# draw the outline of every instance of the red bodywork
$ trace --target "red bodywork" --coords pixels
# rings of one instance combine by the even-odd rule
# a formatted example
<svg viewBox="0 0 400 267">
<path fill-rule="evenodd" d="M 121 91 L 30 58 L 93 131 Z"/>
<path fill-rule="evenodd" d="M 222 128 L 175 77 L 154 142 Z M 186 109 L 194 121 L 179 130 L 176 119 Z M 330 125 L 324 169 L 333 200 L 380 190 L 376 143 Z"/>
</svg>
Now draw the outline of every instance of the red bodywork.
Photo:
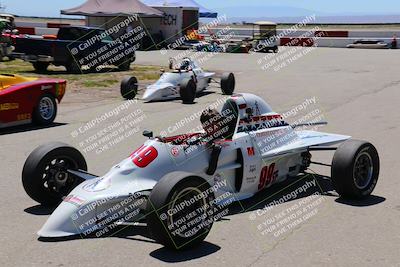
<svg viewBox="0 0 400 267">
<path fill-rule="evenodd" d="M 0 91 L 0 128 L 22 124 L 29 123 L 31 122 L 33 113 L 38 104 L 40 97 L 44 94 L 50 94 L 60 103 L 65 93 L 66 85 L 66 81 L 59 79 L 39 79 L 34 81 L 17 84 L 9 87 Z"/>
</svg>

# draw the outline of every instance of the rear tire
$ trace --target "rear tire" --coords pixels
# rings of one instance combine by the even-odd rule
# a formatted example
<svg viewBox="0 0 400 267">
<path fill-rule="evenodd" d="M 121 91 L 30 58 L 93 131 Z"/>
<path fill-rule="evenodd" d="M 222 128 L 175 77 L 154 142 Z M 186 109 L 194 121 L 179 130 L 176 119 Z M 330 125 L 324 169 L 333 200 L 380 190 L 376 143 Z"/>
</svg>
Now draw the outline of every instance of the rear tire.
<svg viewBox="0 0 400 267">
<path fill-rule="evenodd" d="M 50 64 L 45 62 L 33 62 L 32 64 L 35 70 L 40 73 L 46 72 Z"/>
<path fill-rule="evenodd" d="M 39 99 L 35 108 L 33 112 L 32 119 L 34 124 L 45 126 L 46 125 L 50 125 L 55 120 L 57 113 L 57 103 L 53 95 L 49 94 L 43 94 Z"/>
<path fill-rule="evenodd" d="M 66 173 L 66 169 L 81 170 L 87 171 L 87 165 L 85 160 L 81 153 L 76 149 L 66 144 L 58 142 L 52 142 L 38 147 L 29 155 L 24 165 L 22 173 L 22 180 L 23 186 L 27 194 L 34 200 L 46 206 L 51 206 L 57 204 L 62 201 L 62 198 L 66 196 L 79 184 L 83 181 L 83 180 Z"/>
<path fill-rule="evenodd" d="M 223 94 L 228 95 L 232 95 L 234 91 L 235 87 L 235 77 L 233 73 L 225 73 L 222 75 L 221 82 L 221 89 Z"/>
<path fill-rule="evenodd" d="M 128 71 L 130 70 L 131 62 L 129 59 L 128 61 L 126 61 L 119 65 L 118 68 L 120 71 Z"/>
<path fill-rule="evenodd" d="M 156 241 L 171 249 L 178 250 L 186 249 L 198 245 L 205 239 L 212 227 L 214 219 L 212 216 L 214 195 L 207 181 L 199 177 L 193 176 L 166 176 L 155 186 L 150 195 L 147 208 L 147 225 L 152 235 Z M 190 205 L 184 205 L 185 201 L 190 201 Z M 200 218 L 200 221 L 194 223 L 195 218 Z M 210 194 L 199 195 L 204 192 L 211 192 Z M 190 213 L 193 216 L 187 219 Z"/>
<path fill-rule="evenodd" d="M 352 199 L 362 199 L 367 197 L 372 193 L 378 181 L 380 164 L 378 152 L 374 146 L 368 142 L 356 140 L 349 140 L 342 144 L 336 151 L 333 158 L 331 172 L 331 177 L 333 186 L 339 195 L 345 198 Z"/>
<path fill-rule="evenodd" d="M 65 66 L 67 70 L 68 73 L 75 74 L 81 74 L 82 72 L 80 65 L 77 62 L 76 63 L 74 59 L 70 59 L 69 64 Z"/>
<path fill-rule="evenodd" d="M 132 76 L 132 77 L 125 77 L 121 83 L 121 87 L 120 88 L 121 94 L 124 99 L 131 100 L 135 98 L 137 94 L 138 88 L 138 81 L 136 77 Z"/>
<path fill-rule="evenodd" d="M 196 95 L 196 88 L 197 86 L 193 79 L 184 79 L 180 85 L 180 95 L 184 104 L 191 104 L 194 102 Z"/>
</svg>

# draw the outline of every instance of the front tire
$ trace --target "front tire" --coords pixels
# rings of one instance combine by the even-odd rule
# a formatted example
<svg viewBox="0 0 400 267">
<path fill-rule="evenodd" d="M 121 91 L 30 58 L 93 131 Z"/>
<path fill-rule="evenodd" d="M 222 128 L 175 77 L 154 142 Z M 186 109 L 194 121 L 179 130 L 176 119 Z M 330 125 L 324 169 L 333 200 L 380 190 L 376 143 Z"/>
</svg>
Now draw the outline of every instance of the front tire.
<svg viewBox="0 0 400 267">
<path fill-rule="evenodd" d="M 138 88 L 138 82 L 137 78 L 132 76 L 133 77 L 127 77 L 121 82 L 121 86 L 120 88 L 121 94 L 124 99 L 131 100 L 135 98 L 137 94 Z"/>
<path fill-rule="evenodd" d="M 196 176 L 183 177 L 185 176 L 171 176 L 163 179 L 155 186 L 150 195 L 147 210 L 147 225 L 154 239 L 168 248 L 178 250 L 186 249 L 200 244 L 205 239 L 212 227 L 214 220 L 212 213 L 214 209 L 213 203 L 214 199 L 214 194 L 206 180 Z"/>
<path fill-rule="evenodd" d="M 368 197 L 374 189 L 377 183 L 379 175 L 380 164 L 378 152 L 374 146 L 368 142 L 356 140 L 349 140 L 341 145 L 334 154 L 331 171 L 331 175 L 333 186 L 339 195 L 345 198 L 352 199 L 362 199 Z"/>
<path fill-rule="evenodd" d="M 53 142 L 38 147 L 29 155 L 24 165 L 22 175 L 22 180 L 23 186 L 27 194 L 34 200 L 45 206 L 51 206 L 57 204 L 62 201 L 62 198 L 68 195 L 82 180 L 81 179 L 71 175 L 66 172 L 67 169 L 87 171 L 87 164 L 82 154 L 76 149 L 66 144 L 58 142 Z"/>
<path fill-rule="evenodd" d="M 55 120 L 57 113 L 57 103 L 53 95 L 49 94 L 45 94 L 40 97 L 36 106 L 34 109 L 32 119 L 34 123 L 35 124 L 44 126 L 49 125 Z"/>
<path fill-rule="evenodd" d="M 196 88 L 197 86 L 193 79 L 184 79 L 180 85 L 180 95 L 184 104 L 191 104 L 194 102 L 196 95 Z"/>
<path fill-rule="evenodd" d="M 224 95 L 232 95 L 234 91 L 235 87 L 235 77 L 233 73 L 225 73 L 222 75 L 221 82 L 221 89 Z"/>
</svg>

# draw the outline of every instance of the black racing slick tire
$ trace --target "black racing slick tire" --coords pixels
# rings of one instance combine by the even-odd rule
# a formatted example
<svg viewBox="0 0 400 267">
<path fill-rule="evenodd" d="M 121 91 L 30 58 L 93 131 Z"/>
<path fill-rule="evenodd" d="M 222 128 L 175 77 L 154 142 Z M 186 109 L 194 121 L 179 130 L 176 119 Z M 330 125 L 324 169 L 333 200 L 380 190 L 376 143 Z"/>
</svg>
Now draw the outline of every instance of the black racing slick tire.
<svg viewBox="0 0 400 267">
<path fill-rule="evenodd" d="M 196 176 L 175 175 L 164 177 L 154 188 L 151 192 L 147 206 L 147 225 L 154 239 L 169 249 L 178 250 L 182 250 L 199 245 L 205 239 L 212 227 L 214 220 L 213 214 L 214 206 L 214 193 L 210 188 L 209 183 L 203 179 Z"/>
<path fill-rule="evenodd" d="M 194 102 L 196 95 L 196 88 L 197 86 L 194 80 L 192 79 L 185 79 L 181 82 L 180 87 L 180 95 L 184 104 L 191 104 Z"/>
<path fill-rule="evenodd" d="M 118 69 L 121 71 L 128 71 L 130 70 L 131 62 L 132 61 L 128 60 L 124 62 L 119 65 L 118 64 Z"/>
<path fill-rule="evenodd" d="M 136 77 L 132 76 L 133 77 L 127 77 L 122 80 L 120 89 L 121 95 L 124 99 L 131 100 L 135 98 L 137 94 L 138 90 L 138 81 Z"/>
<path fill-rule="evenodd" d="M 74 60 L 76 59 L 69 59 L 69 61 L 67 65 L 65 66 L 68 73 L 75 74 L 82 74 L 81 66 Z"/>
<path fill-rule="evenodd" d="M 67 169 L 87 171 L 87 165 L 83 156 L 78 150 L 67 144 L 59 142 L 52 142 L 38 147 L 30 154 L 25 162 L 22 173 L 22 180 L 23 186 L 27 194 L 34 200 L 45 206 L 52 206 L 57 204 L 62 201 L 63 197 L 67 196 L 76 186 L 80 184 L 83 180 L 67 173 Z"/>
<path fill-rule="evenodd" d="M 228 95 L 232 95 L 234 91 L 235 87 L 235 83 L 236 83 L 234 74 L 232 73 L 224 73 L 221 78 L 221 89 L 223 94 Z"/>
<path fill-rule="evenodd" d="M 332 160 L 331 175 L 333 186 L 336 191 L 341 197 L 351 199 L 362 199 L 368 197 L 374 189 L 378 181 L 380 165 L 379 155 L 375 147 L 370 143 L 364 141 L 354 140 L 349 140 L 342 144 L 336 151 Z"/>
<path fill-rule="evenodd" d="M 43 94 L 38 100 L 38 101 L 33 111 L 32 118 L 33 123 L 37 125 L 41 125 L 44 126 L 49 125 L 54 122 L 55 119 L 57 115 L 57 104 L 56 100 L 53 95 L 49 94 Z"/>
</svg>

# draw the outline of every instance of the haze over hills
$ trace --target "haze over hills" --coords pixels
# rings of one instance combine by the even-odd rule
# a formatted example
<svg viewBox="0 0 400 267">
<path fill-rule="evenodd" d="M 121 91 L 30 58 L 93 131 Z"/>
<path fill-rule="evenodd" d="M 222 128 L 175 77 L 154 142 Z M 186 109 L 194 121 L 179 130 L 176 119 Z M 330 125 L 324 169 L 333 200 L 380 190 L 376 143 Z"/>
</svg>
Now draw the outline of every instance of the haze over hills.
<svg viewBox="0 0 400 267">
<path fill-rule="evenodd" d="M 229 17 L 228 22 L 243 22 L 241 21 L 251 22 L 263 20 L 268 20 L 283 23 L 296 23 L 302 20 L 307 16 L 316 15 L 317 17 L 315 23 L 400 23 L 400 15 L 388 14 L 366 14 L 355 12 L 349 12 L 345 14 L 330 13 L 321 11 L 308 9 L 284 6 L 230 6 L 232 7 L 216 8 L 220 15 L 226 14 Z"/>
<path fill-rule="evenodd" d="M 315 21 L 312 23 L 327 24 L 372 24 L 376 23 L 378 24 L 382 23 L 383 24 L 400 23 L 400 15 L 365 15 L 363 16 L 317 16 Z M 264 21 L 264 20 L 277 22 L 278 23 L 297 23 L 303 20 L 307 15 L 303 16 L 279 17 L 268 17 L 264 16 L 260 17 L 228 17 L 227 23 L 243 22 L 243 21 L 247 22 Z M 309 14 L 310 17 L 313 14 Z"/>
<path fill-rule="evenodd" d="M 255 17 L 291 17 L 295 16 L 297 17 L 310 15 L 314 14 L 321 15 L 329 15 L 328 13 L 307 9 L 301 8 L 282 6 L 233 6 L 227 7 L 214 9 L 221 14 L 225 14 L 229 17 L 250 17 L 248 18 Z"/>
</svg>

